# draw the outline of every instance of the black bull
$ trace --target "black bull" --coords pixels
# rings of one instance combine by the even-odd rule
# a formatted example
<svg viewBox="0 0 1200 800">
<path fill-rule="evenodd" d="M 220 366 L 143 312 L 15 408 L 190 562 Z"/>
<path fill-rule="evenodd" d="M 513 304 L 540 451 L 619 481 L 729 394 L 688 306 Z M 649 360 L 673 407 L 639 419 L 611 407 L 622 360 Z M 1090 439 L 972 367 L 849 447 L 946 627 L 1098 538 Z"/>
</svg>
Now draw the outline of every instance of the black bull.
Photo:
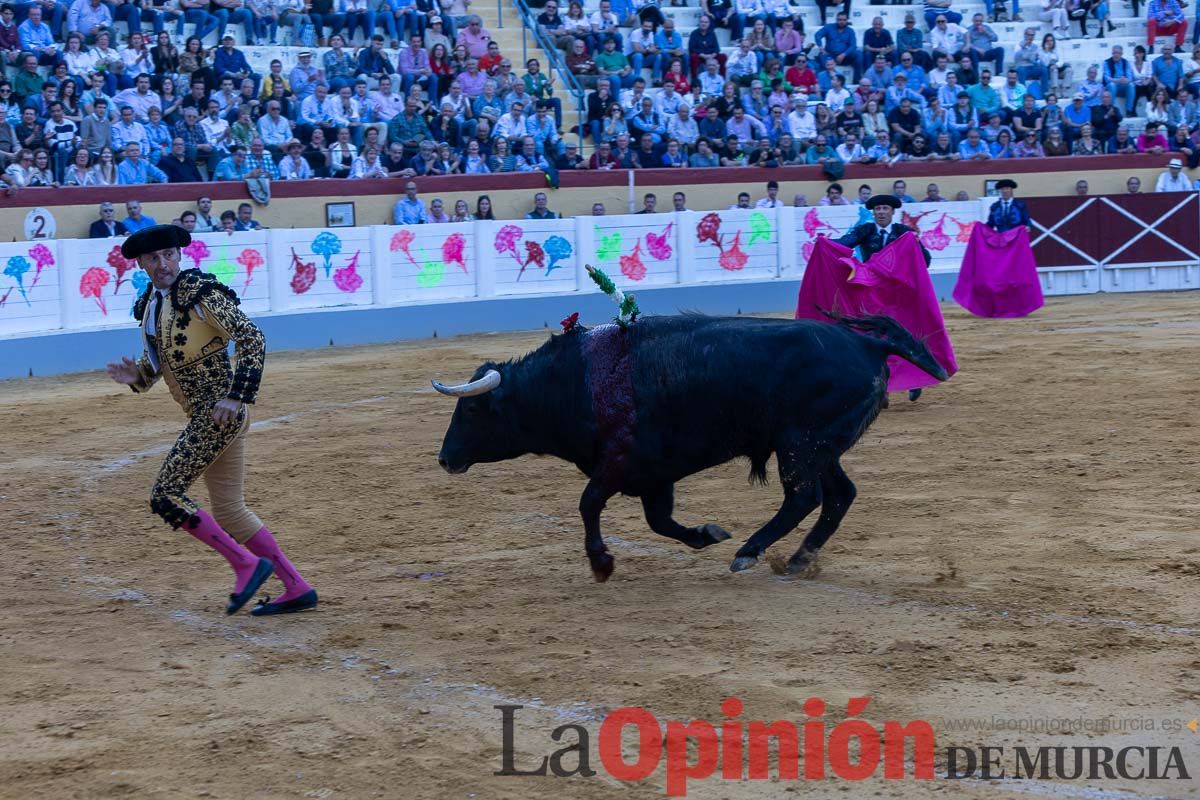
<svg viewBox="0 0 1200 800">
<path fill-rule="evenodd" d="M 751 478 L 764 482 L 768 458 L 775 452 L 785 496 L 781 509 L 738 550 L 731 570 L 751 568 L 768 547 L 793 529 L 820 504 L 821 517 L 788 563 L 788 572 L 804 571 L 837 528 L 857 493 L 838 461 L 886 406 L 887 356 L 898 355 L 941 380 L 947 375 L 927 348 L 898 323 L 888 317 L 836 317 L 837 324 L 809 321 L 685 315 L 643 318 L 624 330 L 614 325 L 559 334 L 519 360 L 481 365 L 470 383 L 449 387 L 433 383 L 439 391 L 459 398 L 439 456 L 439 464 L 450 473 L 463 473 L 474 463 L 502 461 L 526 454 L 552 455 L 575 464 L 589 479 L 580 501 L 586 552 L 597 581 L 610 577 L 614 562 L 601 537 L 600 515 L 608 499 L 618 493 L 640 497 L 650 529 L 698 550 L 730 537 L 714 523 L 688 528 L 672 519 L 674 483 L 688 476 L 740 456 L 751 460 Z"/>
</svg>

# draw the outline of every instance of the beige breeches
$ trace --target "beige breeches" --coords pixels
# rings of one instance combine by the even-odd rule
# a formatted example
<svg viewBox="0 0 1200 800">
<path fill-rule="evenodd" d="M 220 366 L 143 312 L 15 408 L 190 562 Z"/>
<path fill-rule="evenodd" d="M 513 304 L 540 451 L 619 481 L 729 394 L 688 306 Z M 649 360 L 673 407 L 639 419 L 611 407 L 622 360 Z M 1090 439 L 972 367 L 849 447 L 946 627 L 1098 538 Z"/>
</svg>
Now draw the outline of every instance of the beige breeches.
<svg viewBox="0 0 1200 800">
<path fill-rule="evenodd" d="M 209 493 L 212 516 L 223 529 L 239 543 L 244 543 L 263 527 L 261 520 L 246 507 L 243 490 L 244 470 L 244 456 L 249 420 L 246 413 L 241 430 L 225 449 L 203 472 L 203 478 Z"/>
</svg>

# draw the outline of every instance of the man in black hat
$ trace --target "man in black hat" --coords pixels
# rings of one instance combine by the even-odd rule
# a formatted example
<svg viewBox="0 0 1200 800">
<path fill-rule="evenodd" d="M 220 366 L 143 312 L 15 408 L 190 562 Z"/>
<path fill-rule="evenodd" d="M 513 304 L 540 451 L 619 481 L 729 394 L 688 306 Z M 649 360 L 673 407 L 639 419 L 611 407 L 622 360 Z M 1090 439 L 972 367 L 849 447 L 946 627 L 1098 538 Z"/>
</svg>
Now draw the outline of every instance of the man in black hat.
<svg viewBox="0 0 1200 800">
<path fill-rule="evenodd" d="M 274 572 L 284 581 L 285 593 L 273 602 L 268 598 L 250 612 L 255 615 L 286 613 L 316 607 L 317 594 L 285 557 L 270 531 L 245 505 L 243 493 L 244 448 L 249 421 L 246 405 L 254 402 L 262 375 L 266 342 L 260 330 L 239 308 L 237 295 L 212 275 L 193 269 L 180 272 L 180 249 L 191 242 L 191 234 L 177 225 L 157 225 L 140 230 L 123 242 L 120 252 L 148 273 L 151 283 L 134 306 L 134 316 L 141 323 L 144 352 L 137 362 L 127 357 L 106 366 L 110 378 L 144 393 L 161 377 L 190 420 L 163 462 L 151 492 L 151 509 L 175 529 L 182 527 L 223 556 L 235 572 L 235 585 L 225 612 L 237 613 Z M 205 478 L 212 506 L 211 515 L 185 494 L 199 477 Z M 231 340 L 235 343 L 236 366 L 231 365 L 226 347 Z"/>
<path fill-rule="evenodd" d="M 871 256 L 893 243 L 906 234 L 917 235 L 912 228 L 892 221 L 895 210 L 902 206 L 899 198 L 890 194 L 874 195 L 863 205 L 872 212 L 875 221 L 857 225 L 837 240 L 838 243 L 851 248 L 860 247 L 863 262 L 869 260 Z M 931 255 L 922 243 L 921 248 L 927 269 L 931 262 Z M 914 401 L 921 395 L 921 389 L 911 389 L 909 393 L 909 400 Z"/>
<path fill-rule="evenodd" d="M 857 225 L 837 240 L 838 243 L 851 248 L 861 248 L 862 260 L 865 261 L 888 245 L 896 241 L 904 234 L 911 233 L 915 235 L 915 231 L 907 226 L 892 222 L 895 210 L 901 207 L 901 201 L 893 195 L 883 194 L 871 197 L 864 205 L 873 213 L 874 221 Z M 931 254 L 922 244 L 921 247 L 927 268 L 931 261 Z"/>
<path fill-rule="evenodd" d="M 986 224 L 997 231 L 1002 232 L 1021 226 L 1030 227 L 1031 221 L 1024 201 L 1013 197 L 1013 190 L 1017 188 L 1017 182 L 1008 178 L 999 180 L 996 185 L 1001 198 L 991 206 Z"/>
</svg>

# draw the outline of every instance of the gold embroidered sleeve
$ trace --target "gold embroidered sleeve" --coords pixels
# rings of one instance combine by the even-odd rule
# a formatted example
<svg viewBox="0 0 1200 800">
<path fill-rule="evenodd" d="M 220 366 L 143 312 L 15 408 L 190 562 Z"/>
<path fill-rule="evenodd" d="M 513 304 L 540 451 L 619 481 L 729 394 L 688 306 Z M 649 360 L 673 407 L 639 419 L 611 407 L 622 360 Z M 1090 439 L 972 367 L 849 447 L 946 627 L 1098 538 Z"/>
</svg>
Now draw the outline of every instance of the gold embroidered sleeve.
<svg viewBox="0 0 1200 800">
<path fill-rule="evenodd" d="M 223 332 L 227 340 L 235 342 L 235 368 L 229 398 L 248 404 L 254 404 L 260 384 L 265 360 L 265 338 L 261 331 L 233 301 L 221 292 L 211 292 L 204 297 L 200 304 L 209 321 Z"/>
</svg>

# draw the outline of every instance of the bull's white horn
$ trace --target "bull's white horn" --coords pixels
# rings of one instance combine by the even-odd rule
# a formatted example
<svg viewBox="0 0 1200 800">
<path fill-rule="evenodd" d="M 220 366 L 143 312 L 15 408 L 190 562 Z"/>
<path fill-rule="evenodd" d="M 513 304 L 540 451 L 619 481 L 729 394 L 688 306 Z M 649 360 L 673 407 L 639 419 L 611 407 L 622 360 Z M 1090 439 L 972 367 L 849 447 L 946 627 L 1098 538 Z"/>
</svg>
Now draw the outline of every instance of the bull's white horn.
<svg viewBox="0 0 1200 800">
<path fill-rule="evenodd" d="M 431 381 L 433 388 L 441 394 L 454 397 L 467 397 L 479 395 L 489 392 L 499 386 L 501 382 L 501 374 L 497 371 L 492 369 L 479 379 L 463 384 L 451 386 L 446 386 L 435 380 Z"/>
</svg>

